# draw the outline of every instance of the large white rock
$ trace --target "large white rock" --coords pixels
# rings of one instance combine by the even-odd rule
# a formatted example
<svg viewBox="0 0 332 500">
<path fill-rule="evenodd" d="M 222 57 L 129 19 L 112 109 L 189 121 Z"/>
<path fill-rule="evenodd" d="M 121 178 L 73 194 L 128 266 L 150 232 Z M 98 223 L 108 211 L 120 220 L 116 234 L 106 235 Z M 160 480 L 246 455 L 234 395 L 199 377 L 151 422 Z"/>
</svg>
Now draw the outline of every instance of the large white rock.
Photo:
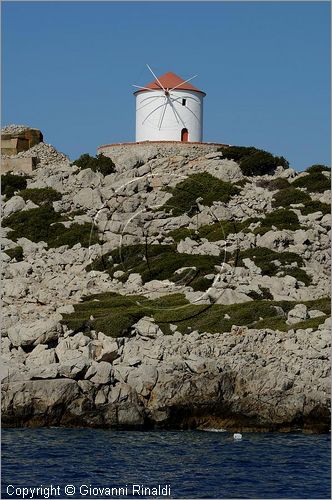
<svg viewBox="0 0 332 500">
<path fill-rule="evenodd" d="M 233 160 L 213 158 L 200 162 L 199 165 L 200 169 L 203 168 L 205 172 L 207 172 L 216 177 L 226 182 L 234 182 L 240 180 L 244 177 L 241 169 L 237 163 Z"/>
<path fill-rule="evenodd" d="M 139 335 L 146 337 L 155 338 L 155 337 L 163 335 L 162 332 L 157 324 L 155 324 L 153 319 L 148 317 L 143 317 L 134 325 L 135 329 Z"/>
<path fill-rule="evenodd" d="M 59 336 L 62 330 L 61 324 L 59 323 L 60 319 L 58 315 L 56 315 L 47 319 L 42 319 L 27 323 L 20 323 L 13 326 L 8 329 L 8 336 L 14 347 L 15 346 L 27 346 L 32 345 L 36 346 L 39 344 L 44 344 L 57 339 Z"/>
<path fill-rule="evenodd" d="M 14 196 L 11 198 L 4 204 L 3 209 L 3 217 L 7 217 L 13 213 L 23 210 L 25 206 L 25 202 L 23 198 L 19 196 Z"/>
<path fill-rule="evenodd" d="M 304 304 L 297 304 L 290 312 L 289 310 L 287 321 L 288 324 L 294 324 L 305 320 L 309 318 L 309 314 L 307 308 Z"/>
<path fill-rule="evenodd" d="M 101 182 L 103 177 L 100 173 L 96 172 L 94 172 L 89 168 L 80 171 L 76 176 L 76 180 L 77 184 L 84 188 L 89 187 L 96 187 L 101 185 Z"/>
<path fill-rule="evenodd" d="M 74 205 L 89 209 L 94 209 L 99 210 L 102 206 L 102 202 L 99 190 L 95 188 L 95 190 L 89 187 L 81 189 L 78 193 L 74 195 L 73 199 Z"/>
<path fill-rule="evenodd" d="M 56 363 L 55 352 L 54 348 L 48 348 L 48 346 L 44 344 L 39 344 L 34 348 L 32 352 L 28 354 L 25 363 L 27 367 L 46 366 L 51 364 Z"/>
<path fill-rule="evenodd" d="M 112 372 L 112 368 L 111 364 L 104 361 L 98 362 L 100 363 L 93 362 L 86 374 L 85 378 L 98 385 L 101 384 L 106 384 L 111 382 Z"/>
<path fill-rule="evenodd" d="M 207 293 L 208 295 L 215 304 L 231 304 L 248 302 L 253 300 L 252 298 L 243 293 L 237 291 L 230 288 L 219 289 L 215 288 L 210 288 Z"/>
<path fill-rule="evenodd" d="M 107 336 L 100 332 L 98 335 L 98 341 L 101 345 L 101 349 L 98 350 L 98 354 L 96 358 L 97 361 L 103 361 L 111 363 L 118 358 L 119 354 L 119 348 L 117 342 L 113 339 Z"/>
</svg>

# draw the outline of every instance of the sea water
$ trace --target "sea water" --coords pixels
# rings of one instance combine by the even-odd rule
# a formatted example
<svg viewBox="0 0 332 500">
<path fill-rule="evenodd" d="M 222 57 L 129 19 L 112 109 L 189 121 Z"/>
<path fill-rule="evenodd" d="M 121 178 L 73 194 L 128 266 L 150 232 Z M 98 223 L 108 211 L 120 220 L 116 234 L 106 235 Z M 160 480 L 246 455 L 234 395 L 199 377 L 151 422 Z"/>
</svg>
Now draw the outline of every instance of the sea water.
<svg viewBox="0 0 332 500">
<path fill-rule="evenodd" d="M 2 429 L 2 498 L 138 498 L 151 497 L 158 498 L 330 498 L 330 435 L 314 435 L 270 433 L 242 433 L 242 439 L 234 439 L 233 433 L 223 432 L 177 431 L 120 431 L 84 429 L 45 428 L 35 429 Z"/>
</svg>

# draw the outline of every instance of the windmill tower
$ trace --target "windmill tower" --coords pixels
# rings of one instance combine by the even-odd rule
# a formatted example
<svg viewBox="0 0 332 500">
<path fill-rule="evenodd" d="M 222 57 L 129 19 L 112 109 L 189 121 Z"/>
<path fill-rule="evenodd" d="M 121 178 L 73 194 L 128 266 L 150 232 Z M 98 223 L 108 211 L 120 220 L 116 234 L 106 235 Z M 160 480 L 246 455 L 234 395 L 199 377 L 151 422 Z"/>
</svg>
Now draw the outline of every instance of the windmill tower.
<svg viewBox="0 0 332 500">
<path fill-rule="evenodd" d="M 174 73 L 170 72 L 166 73 L 158 78 L 148 66 L 155 79 L 150 83 L 143 87 L 134 85 L 137 89 L 134 93 L 136 100 L 136 142 L 147 141 L 166 141 L 201 142 L 203 134 L 203 99 L 206 94 L 188 82 L 196 77 L 195 76 L 185 81 Z"/>
</svg>

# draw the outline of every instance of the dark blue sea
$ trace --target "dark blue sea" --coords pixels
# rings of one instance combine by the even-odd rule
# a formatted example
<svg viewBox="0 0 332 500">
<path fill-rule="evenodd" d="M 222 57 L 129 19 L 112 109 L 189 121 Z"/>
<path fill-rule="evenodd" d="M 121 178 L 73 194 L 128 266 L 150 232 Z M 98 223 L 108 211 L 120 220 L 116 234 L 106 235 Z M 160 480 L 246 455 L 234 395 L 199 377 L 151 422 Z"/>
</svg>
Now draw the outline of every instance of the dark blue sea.
<svg viewBox="0 0 332 500">
<path fill-rule="evenodd" d="M 292 498 L 330 498 L 330 435 L 317 435 L 262 433 L 243 433 L 241 440 L 233 440 L 233 433 L 219 432 L 187 431 L 151 432 L 53 428 L 52 429 L 2 429 L 2 498 L 69 498 L 73 499 L 92 498 L 141 498 L 149 496 L 163 498 L 248 498 L 253 499 Z"/>
</svg>

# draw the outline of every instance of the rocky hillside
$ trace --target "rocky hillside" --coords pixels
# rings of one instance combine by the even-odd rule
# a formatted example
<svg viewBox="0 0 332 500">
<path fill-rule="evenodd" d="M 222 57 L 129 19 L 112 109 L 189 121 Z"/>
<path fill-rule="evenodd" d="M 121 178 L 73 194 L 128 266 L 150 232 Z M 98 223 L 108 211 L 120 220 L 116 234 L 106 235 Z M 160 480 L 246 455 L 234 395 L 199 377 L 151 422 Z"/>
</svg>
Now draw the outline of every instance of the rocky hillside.
<svg viewBox="0 0 332 500">
<path fill-rule="evenodd" d="M 75 163 L 42 142 L 22 154 L 40 158 L 38 166 L 29 176 L 17 173 L 2 175 L 3 305 L 2 343 L 3 373 L 3 424 L 7 426 L 36 425 L 78 425 L 124 427 L 151 426 L 241 429 L 325 431 L 329 429 L 330 264 L 330 168 L 317 164 L 301 174 L 288 167 L 286 160 L 252 148 L 197 147 L 144 145 L 137 150 L 124 146 L 114 158 L 83 156 Z"/>
</svg>

